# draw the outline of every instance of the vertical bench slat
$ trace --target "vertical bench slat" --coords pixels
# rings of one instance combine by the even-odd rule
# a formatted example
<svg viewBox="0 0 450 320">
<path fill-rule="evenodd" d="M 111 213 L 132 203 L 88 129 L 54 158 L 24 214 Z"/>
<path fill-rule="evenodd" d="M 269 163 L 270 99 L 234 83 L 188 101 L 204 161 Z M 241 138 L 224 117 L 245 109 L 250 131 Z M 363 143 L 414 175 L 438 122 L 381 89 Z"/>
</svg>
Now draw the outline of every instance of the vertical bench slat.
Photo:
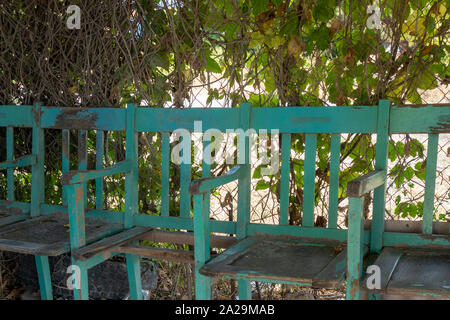
<svg viewBox="0 0 450 320">
<path fill-rule="evenodd" d="M 125 185 L 125 205 L 124 226 L 127 230 L 135 225 L 134 218 L 139 212 L 139 208 L 138 161 L 138 134 L 135 128 L 136 108 L 135 104 L 127 104 L 127 116 L 126 139 L 126 159 L 132 163 L 131 171 L 126 174 Z M 142 288 L 140 260 L 139 255 L 129 254 L 124 255 L 126 256 L 127 271 L 129 283 L 130 297 L 133 300 L 142 300 Z M 138 241 L 131 242 L 137 245 Z"/>
<path fill-rule="evenodd" d="M 170 137 L 168 132 L 162 132 L 161 135 L 161 195 L 161 216 L 169 216 L 169 183 L 170 161 Z"/>
<path fill-rule="evenodd" d="M 62 131 L 62 173 L 68 172 L 70 169 L 70 130 L 64 129 Z M 67 205 L 67 187 L 63 185 L 62 188 L 62 203 L 63 205 Z"/>
<path fill-rule="evenodd" d="M 426 164 L 425 193 L 423 209 L 423 213 L 422 232 L 425 234 L 432 234 L 432 227 L 434 211 L 434 198 L 435 192 L 436 170 L 438 150 L 438 146 L 439 134 L 429 134 L 428 138 L 427 157 Z"/>
<path fill-rule="evenodd" d="M 97 130 L 96 135 L 96 170 L 100 170 L 104 167 L 103 163 L 104 155 L 104 131 L 100 130 Z M 103 194 L 103 188 L 104 182 L 103 178 L 99 178 L 95 180 L 96 200 L 96 209 L 103 209 L 103 203 L 104 199 Z"/>
<path fill-rule="evenodd" d="M 40 126 L 40 117 L 41 113 L 40 106 L 41 105 L 35 104 L 32 112 L 34 113 L 33 120 L 32 137 L 33 135 L 32 148 L 32 152 L 36 157 L 36 163 L 32 167 L 31 201 L 31 208 L 30 215 L 33 217 L 40 215 L 40 204 L 44 202 L 45 198 L 45 180 L 44 171 L 45 151 L 44 130 Z"/>
<path fill-rule="evenodd" d="M 341 134 L 331 134 L 330 160 L 329 183 L 329 203 L 328 224 L 328 228 L 337 228 L 338 199 L 339 193 L 339 180 L 340 158 L 340 148 Z"/>
<path fill-rule="evenodd" d="M 290 167 L 290 163 L 291 141 L 291 134 L 282 134 L 281 158 L 282 158 L 281 172 L 280 187 L 280 225 L 288 225 L 289 209 L 289 189 Z"/>
<path fill-rule="evenodd" d="M 242 177 L 238 181 L 238 201 L 237 214 L 236 237 L 239 239 L 243 239 L 247 236 L 249 223 L 251 218 L 251 174 L 250 151 L 251 153 L 250 139 L 249 135 L 245 134 L 241 137 L 238 137 L 239 142 L 238 149 L 238 157 L 240 152 L 244 152 L 244 159 L 245 172 Z M 250 103 L 241 103 L 239 111 L 239 125 L 245 133 L 247 132 L 250 126 L 252 106 Z M 238 287 L 239 299 L 244 300 L 248 300 L 252 298 L 250 281 L 244 280 L 238 280 Z"/>
<path fill-rule="evenodd" d="M 87 131 L 85 130 L 79 130 L 78 135 L 78 170 L 87 170 Z M 85 182 L 83 183 L 85 192 L 84 193 L 84 199 L 85 207 L 87 207 L 87 183 Z"/>
<path fill-rule="evenodd" d="M 10 161 L 14 159 L 14 128 L 12 127 L 7 127 L 6 130 L 6 141 L 7 161 Z M 14 201 L 14 168 L 10 168 L 8 169 L 7 170 L 7 200 Z"/>
<path fill-rule="evenodd" d="M 206 150 L 208 146 L 211 142 L 211 138 L 203 136 L 203 150 L 202 171 L 202 176 L 203 178 L 210 177 L 211 173 L 211 153 L 205 151 L 208 151 Z M 209 218 L 210 210 L 210 192 L 206 192 L 203 204 L 203 209 L 205 213 Z"/>
<path fill-rule="evenodd" d="M 377 114 L 377 136 L 375 160 L 375 170 L 383 170 L 387 171 L 388 158 L 389 136 L 390 106 L 390 100 L 380 100 L 379 102 Z M 383 246 L 383 239 L 385 211 L 385 204 L 386 182 L 382 185 L 374 190 L 373 207 L 373 216 L 371 228 L 370 252 L 379 252 Z"/>
<path fill-rule="evenodd" d="M 189 187 L 191 180 L 191 166 L 190 161 L 187 164 L 182 162 L 180 166 L 180 216 L 186 218 L 190 218 L 190 208 L 191 204 L 189 191 Z M 191 146 L 191 138 L 189 138 L 189 146 Z M 184 140 L 184 137 L 180 138 Z M 185 151 L 181 151 L 182 154 Z"/>
<path fill-rule="evenodd" d="M 305 134 L 305 154 L 304 177 L 304 184 L 303 205 L 303 209 L 302 226 L 309 227 L 314 227 L 314 214 L 315 192 L 315 170 L 316 158 L 317 134 Z"/>
</svg>

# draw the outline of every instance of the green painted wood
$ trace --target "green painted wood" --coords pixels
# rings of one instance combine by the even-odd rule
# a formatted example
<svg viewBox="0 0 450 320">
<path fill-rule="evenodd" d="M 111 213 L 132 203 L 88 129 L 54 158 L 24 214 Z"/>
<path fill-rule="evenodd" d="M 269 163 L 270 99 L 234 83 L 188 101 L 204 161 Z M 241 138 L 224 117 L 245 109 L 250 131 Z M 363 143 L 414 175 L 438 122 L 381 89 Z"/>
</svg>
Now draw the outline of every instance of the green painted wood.
<svg viewBox="0 0 450 320">
<path fill-rule="evenodd" d="M 104 167 L 103 162 L 104 164 L 104 131 L 97 130 L 96 135 L 96 170 L 102 170 Z M 104 182 L 103 178 L 101 176 L 95 180 L 95 189 L 96 195 L 95 200 L 97 209 L 103 209 L 104 195 L 103 197 Z"/>
<path fill-rule="evenodd" d="M 78 133 L 78 170 L 82 171 L 86 171 L 87 169 L 87 131 L 85 130 L 79 130 Z M 85 207 L 87 208 L 87 181 L 83 182 L 85 191 L 84 196 Z"/>
<path fill-rule="evenodd" d="M 436 169 L 438 153 L 439 134 L 429 134 L 428 137 L 427 157 L 426 164 L 425 193 L 423 211 L 422 232 L 425 234 L 432 234 L 432 227 L 434 212 L 434 202 L 436 179 Z"/>
<path fill-rule="evenodd" d="M 364 231 L 363 227 L 364 223 L 364 219 L 362 214 L 364 198 L 349 198 L 348 229 L 348 239 L 347 250 L 348 254 L 347 263 L 347 291 L 346 296 L 347 300 L 360 299 L 361 297 L 360 283 L 363 272 L 363 254 L 364 246 L 363 235 Z"/>
<path fill-rule="evenodd" d="M 280 107 L 262 107 L 256 109 L 252 118 L 252 126 L 255 130 L 264 129 L 280 129 L 282 133 L 375 133 L 377 128 L 376 119 L 376 109 L 371 106 L 343 106 L 341 107 L 292 107 L 288 108 Z M 222 131 L 239 128 L 238 116 L 239 108 L 208 108 L 180 109 L 148 108 L 137 108 L 137 119 L 136 130 L 154 132 L 173 131 L 178 128 L 184 128 L 193 131 L 194 127 L 194 120 L 202 121 L 203 129 L 216 128 Z M 42 107 L 42 128 L 75 129 L 115 131 L 124 131 L 126 127 L 126 110 L 122 108 L 80 108 Z M 393 106 L 391 114 L 392 120 L 391 133 L 447 133 L 450 120 L 447 103 L 439 105 L 407 106 Z M 33 122 L 32 106 L 0 106 L 0 126 L 25 127 L 31 127 Z"/>
<path fill-rule="evenodd" d="M 169 185 L 170 163 L 170 136 L 168 132 L 162 132 L 161 135 L 161 147 L 162 151 L 161 158 L 161 216 L 169 216 Z"/>
<path fill-rule="evenodd" d="M 241 178 L 245 175 L 248 168 L 244 165 L 237 165 L 224 174 L 220 176 L 214 177 L 206 177 L 194 180 L 191 184 L 189 188 L 189 192 L 194 195 L 195 194 L 199 194 L 207 192 L 215 188 Z"/>
<path fill-rule="evenodd" d="M 280 130 L 280 133 L 366 133 L 375 132 L 376 128 L 376 109 L 371 106 L 337 107 L 293 107 L 285 108 L 281 107 L 269 108 L 256 108 L 252 114 L 251 127 L 256 130 L 265 129 L 271 130 L 276 129 Z"/>
<path fill-rule="evenodd" d="M 200 268 L 204 266 L 206 262 L 210 260 L 209 226 L 209 212 L 204 211 L 204 204 L 205 194 L 194 195 L 194 232 L 195 236 L 194 240 L 195 252 L 194 250 L 195 260 L 195 294 L 197 300 L 207 300 L 211 299 L 211 290 L 212 278 L 204 276 L 199 273 Z"/>
<path fill-rule="evenodd" d="M 202 178 L 209 178 L 211 175 L 211 160 L 212 156 L 210 152 L 206 152 L 208 147 L 211 143 L 211 141 L 210 137 L 203 135 L 203 151 L 202 172 Z M 205 191 L 204 202 L 204 209 L 205 213 L 209 218 L 210 210 L 210 200 L 211 194 L 208 190 L 206 193 Z"/>
<path fill-rule="evenodd" d="M 62 174 L 64 174 L 70 170 L 70 130 L 62 130 Z M 66 206 L 67 206 L 67 189 L 63 184 L 62 189 L 62 204 Z"/>
<path fill-rule="evenodd" d="M 238 108 L 191 108 L 183 109 L 151 108 L 139 108 L 137 111 L 137 116 L 136 129 L 139 133 L 140 131 L 155 132 L 171 132 L 177 130 L 175 129 L 183 128 L 191 132 L 194 132 L 194 121 L 202 121 L 202 130 L 205 131 L 212 128 L 217 129 L 224 132 L 228 129 L 235 129 L 239 128 L 239 124 L 238 120 L 239 110 Z M 150 121 L 147 119 L 153 119 Z"/>
<path fill-rule="evenodd" d="M 375 170 L 381 170 L 387 172 L 387 163 L 389 139 L 390 108 L 390 100 L 380 100 L 378 105 L 377 122 L 377 139 L 375 159 Z M 385 183 L 374 190 L 372 226 L 370 250 L 372 252 L 379 252 L 383 245 L 382 241 L 383 239 L 382 235 L 384 231 L 385 211 L 385 203 L 386 183 Z"/>
<path fill-rule="evenodd" d="M 33 217 L 40 215 L 40 204 L 44 202 L 45 181 L 44 176 L 44 162 L 45 158 L 44 137 L 44 132 L 40 125 L 40 121 L 41 105 L 35 104 L 32 110 L 35 116 L 33 117 L 32 140 L 32 154 L 36 155 L 37 161 L 32 167 L 31 199 L 30 215 Z"/>
<path fill-rule="evenodd" d="M 329 181 L 329 201 L 328 224 L 328 228 L 337 228 L 338 208 L 339 188 L 340 154 L 340 148 L 341 134 L 331 134 L 330 158 Z"/>
<path fill-rule="evenodd" d="M 14 168 L 16 168 L 34 165 L 37 163 L 37 156 L 35 155 L 28 155 L 16 159 L 7 161 L 0 163 L 0 170 L 8 169 L 8 173 L 11 169 L 13 172 Z M 14 201 L 14 189 L 13 180 L 8 180 L 7 184 L 9 188 L 7 189 L 12 191 L 12 194 L 9 194 L 9 191 L 8 192 L 8 200 Z M 9 197 L 12 196 L 12 198 Z"/>
<path fill-rule="evenodd" d="M 358 198 L 382 185 L 386 182 L 386 171 L 382 170 L 376 170 L 364 175 L 350 181 L 347 186 L 347 196 L 349 197 Z"/>
<path fill-rule="evenodd" d="M 68 199 L 68 209 L 70 232 L 70 240 L 71 252 L 86 245 L 85 220 L 85 186 L 82 182 L 81 184 L 67 185 Z M 88 290 L 87 267 L 86 262 L 75 260 L 72 256 L 72 265 L 76 267 L 73 270 L 72 276 L 79 280 L 79 286 L 74 285 L 74 300 L 88 300 Z"/>
<path fill-rule="evenodd" d="M 238 182 L 238 199 L 236 235 L 237 239 L 244 239 L 247 235 L 248 231 L 247 229 L 250 221 L 251 201 L 251 173 L 250 154 L 251 150 L 250 143 L 250 137 L 246 134 L 244 138 L 240 137 L 239 143 L 244 142 L 244 147 L 238 151 L 244 151 L 244 157 L 243 171 Z M 242 103 L 239 110 L 239 127 L 246 131 L 250 128 L 250 124 L 252 117 L 252 105 L 249 103 Z M 239 300 L 252 300 L 250 281 L 246 280 L 238 280 Z"/>
<path fill-rule="evenodd" d="M 71 254 L 76 260 L 80 260 L 85 261 L 97 255 L 102 255 L 106 253 L 116 247 L 127 243 L 144 236 L 149 233 L 153 230 L 152 228 L 140 227 L 133 227 L 128 229 L 121 232 L 117 233 L 93 243 L 82 247 L 82 248 L 74 250 Z"/>
<path fill-rule="evenodd" d="M 440 104 L 438 105 L 398 106 L 392 106 L 391 110 L 390 133 L 448 133 L 450 126 L 450 119 L 449 108 L 450 104 Z"/>
<path fill-rule="evenodd" d="M 180 216 L 186 218 L 190 217 L 191 211 L 191 201 L 189 192 L 189 188 L 191 181 L 191 162 L 187 163 L 181 163 L 180 166 Z M 188 158 L 191 159 L 191 149 L 187 150 L 182 150 L 180 155 L 182 159 L 185 151 L 189 152 Z M 191 138 L 189 138 L 189 146 L 191 146 L 191 141 L 190 143 Z M 181 143 L 184 138 L 185 137 L 181 137 Z"/>
<path fill-rule="evenodd" d="M 13 127 L 7 127 L 6 130 L 6 157 L 7 161 L 13 161 L 14 157 L 14 131 Z M 14 199 L 14 170 L 12 167 L 7 169 L 7 199 L 11 201 L 15 200 Z M 0 164 L 0 170 L 2 170 L 2 164 Z"/>
<path fill-rule="evenodd" d="M 117 131 L 125 131 L 126 127 L 126 109 L 122 108 L 99 108 L 55 107 L 43 107 L 41 116 L 42 120 L 42 128 L 63 129 L 90 130 Z"/>
<path fill-rule="evenodd" d="M 38 276 L 39 287 L 40 287 L 41 300 L 53 300 L 51 277 L 49 263 L 48 256 L 41 256 L 35 255 L 35 260 Z"/>
<path fill-rule="evenodd" d="M 95 180 L 106 176 L 111 175 L 122 173 L 129 174 L 133 169 L 133 162 L 130 160 L 124 160 L 111 166 L 100 170 L 84 170 L 70 171 L 64 174 L 61 178 L 62 184 L 66 185 L 71 184 L 84 183 L 90 180 Z"/>
<path fill-rule="evenodd" d="M 138 214 L 139 210 L 138 164 L 138 134 L 135 129 L 136 119 L 136 108 L 134 104 L 128 104 L 127 109 L 126 147 L 126 157 L 127 161 L 131 162 L 131 170 L 126 174 L 125 185 L 125 203 L 124 226 L 126 229 L 134 227 L 134 216 Z M 142 296 L 140 259 L 139 256 L 132 254 L 125 254 L 127 266 L 127 270 L 130 290 L 130 299 L 135 300 L 142 300 Z"/>
<path fill-rule="evenodd" d="M 314 216 L 315 194 L 315 167 L 316 159 L 317 139 L 317 135 L 313 134 L 305 134 L 305 154 L 304 177 L 303 207 L 302 226 L 307 227 L 314 227 Z"/>
<path fill-rule="evenodd" d="M 255 223 L 251 223 L 248 227 L 248 236 L 257 235 L 262 235 L 267 234 L 275 236 L 286 236 L 305 237 L 315 239 L 320 239 L 322 238 L 331 240 L 342 241 L 342 242 L 347 240 L 347 230 L 343 229 L 319 228 L 301 227 L 297 226 L 275 225 Z M 368 242 L 368 238 L 364 241 Z"/>
<path fill-rule="evenodd" d="M 383 233 L 383 242 L 385 247 L 389 246 L 410 247 L 446 247 L 450 246 L 450 240 L 448 235 L 431 235 L 410 233 L 388 232 Z"/>
<path fill-rule="evenodd" d="M 289 191 L 290 169 L 290 163 L 291 141 L 291 134 L 282 134 L 281 158 L 282 158 L 281 172 L 280 187 L 280 225 L 287 225 L 289 217 Z"/>
<path fill-rule="evenodd" d="M 0 127 L 32 127 L 34 122 L 33 111 L 34 106 L 28 105 L 14 106 L 10 106 L 0 105 Z"/>
</svg>

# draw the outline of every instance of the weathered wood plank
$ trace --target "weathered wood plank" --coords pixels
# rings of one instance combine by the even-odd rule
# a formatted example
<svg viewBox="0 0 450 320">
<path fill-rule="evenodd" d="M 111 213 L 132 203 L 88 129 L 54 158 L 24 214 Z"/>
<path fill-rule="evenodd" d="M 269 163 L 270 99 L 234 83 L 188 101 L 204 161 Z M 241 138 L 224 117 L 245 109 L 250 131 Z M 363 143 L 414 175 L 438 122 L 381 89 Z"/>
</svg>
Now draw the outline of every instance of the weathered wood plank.
<svg viewBox="0 0 450 320">
<path fill-rule="evenodd" d="M 380 186 L 384 184 L 386 180 L 386 172 L 383 170 L 376 170 L 350 181 L 347 186 L 347 196 L 349 197 L 358 198 Z"/>
<path fill-rule="evenodd" d="M 61 107 L 42 107 L 42 128 L 65 129 L 88 130 L 121 131 L 125 131 L 126 125 L 126 109 L 122 108 L 83 108 Z"/>
<path fill-rule="evenodd" d="M 45 202 L 45 181 L 44 172 L 45 150 L 44 132 L 41 126 L 41 106 L 36 103 L 33 107 L 34 118 L 33 116 L 32 139 L 32 154 L 37 156 L 36 162 L 32 166 L 31 198 L 30 211 L 30 216 L 35 217 L 40 215 L 40 204 Z"/>
<path fill-rule="evenodd" d="M 64 185 L 68 185 L 82 183 L 90 180 L 94 180 L 105 176 L 117 174 L 130 172 L 133 163 L 129 160 L 124 160 L 107 168 L 99 170 L 74 170 L 64 173 L 61 178 L 61 183 Z"/>
<path fill-rule="evenodd" d="M 12 105 L 0 105 L 0 127 L 33 127 L 33 106 L 29 105 L 14 106 Z"/>
<path fill-rule="evenodd" d="M 189 189 L 191 181 L 191 136 L 187 137 L 181 137 L 181 142 L 182 144 L 184 139 L 188 139 L 188 143 L 186 144 L 190 147 L 186 150 L 186 148 L 182 149 L 181 154 L 180 153 L 181 159 L 186 156 L 189 160 L 188 164 L 182 161 L 180 165 L 180 216 L 185 218 L 189 218 L 191 213 L 191 196 L 189 192 Z M 188 153 L 188 155 L 184 155 L 184 151 Z"/>
<path fill-rule="evenodd" d="M 434 214 L 434 199 L 435 195 L 436 173 L 437 158 L 438 152 L 438 148 L 439 134 L 429 134 L 428 137 L 427 158 L 426 165 L 425 192 L 423 208 L 422 233 L 427 234 L 432 234 L 432 225 Z"/>
<path fill-rule="evenodd" d="M 399 261 L 402 256 L 402 250 L 397 248 L 385 247 L 381 252 L 381 253 L 373 264 L 380 268 L 380 290 L 385 290 L 387 287 L 394 271 L 396 268 Z M 367 288 L 366 283 L 367 285 L 367 276 L 362 284 L 362 288 Z"/>
<path fill-rule="evenodd" d="M 64 129 L 62 132 L 62 174 L 64 174 L 70 170 L 70 130 Z M 62 204 L 67 207 L 67 188 L 63 184 L 62 189 Z"/>
<path fill-rule="evenodd" d="M 329 200 L 328 223 L 328 228 L 337 228 L 338 201 L 339 195 L 339 180 L 340 158 L 340 148 L 341 134 L 332 134 L 331 138 L 330 155 L 329 183 Z"/>
<path fill-rule="evenodd" d="M 157 248 L 145 246 L 127 245 L 125 246 L 121 246 L 114 248 L 117 252 L 137 255 L 141 257 L 144 257 L 156 259 L 160 259 L 184 263 L 195 264 L 194 251 L 188 251 L 172 249 Z"/>
<path fill-rule="evenodd" d="M 281 171 L 280 188 L 280 225 L 287 225 L 289 217 L 289 192 L 290 170 L 290 163 L 291 141 L 291 134 L 283 134 L 282 137 L 281 157 L 282 159 Z"/>
<path fill-rule="evenodd" d="M 314 216 L 315 194 L 315 170 L 316 160 L 317 138 L 317 134 L 305 134 L 305 154 L 304 177 L 303 207 L 302 222 L 302 226 L 307 227 L 314 227 Z"/>
<path fill-rule="evenodd" d="M 14 169 L 13 171 L 14 166 L 12 167 L 5 166 L 5 163 L 0 163 L 0 170 L 7 168 L 7 200 L 14 201 L 14 193 L 15 189 L 14 176 Z M 6 158 L 7 162 L 11 163 L 14 158 L 14 127 L 6 127 Z"/>
<path fill-rule="evenodd" d="M 231 182 L 240 178 L 245 170 L 245 167 L 241 165 L 237 165 L 231 169 L 226 173 L 220 176 L 216 177 L 211 177 L 196 179 L 192 181 L 189 188 L 189 192 L 193 195 L 197 194 L 201 194 L 211 190 L 212 189 L 217 187 Z"/>
<path fill-rule="evenodd" d="M 168 132 L 162 132 L 161 135 L 161 195 L 161 216 L 169 216 L 169 184 L 170 162 L 170 137 Z"/>
<path fill-rule="evenodd" d="M 380 100 L 377 109 L 377 138 L 375 160 L 375 170 L 382 170 L 387 171 L 387 164 L 390 128 L 389 129 L 390 117 L 390 100 Z M 373 207 L 373 212 L 370 249 L 371 252 L 379 252 L 383 245 L 382 240 L 382 236 L 384 228 L 385 216 L 385 205 L 386 183 L 385 183 L 374 190 Z"/>
<path fill-rule="evenodd" d="M 345 277 L 346 272 L 347 252 L 347 248 L 345 248 L 335 256 L 326 266 L 326 267 L 313 277 L 312 282 L 312 287 L 319 288 L 338 288 L 342 284 Z"/>
<path fill-rule="evenodd" d="M 104 131 L 97 130 L 96 135 L 96 170 L 100 170 L 104 169 L 104 138 L 105 136 Z M 104 184 L 103 177 L 100 177 L 95 180 L 95 195 L 96 193 L 95 201 L 97 209 L 103 209 L 104 196 L 103 194 Z"/>
<path fill-rule="evenodd" d="M 436 296 L 450 298 L 450 249 L 445 252 L 440 252 L 440 254 L 426 253 L 405 252 L 394 271 L 387 287 L 386 292 L 390 294 L 403 294 Z"/>
<path fill-rule="evenodd" d="M 35 155 L 28 155 L 12 160 L 10 160 L 0 163 L 0 170 L 8 169 L 9 170 L 16 168 L 22 167 L 29 166 L 33 165 L 37 163 L 37 156 Z M 9 196 L 13 196 L 8 191 L 9 197 L 8 195 L 8 200 L 14 200 L 14 198 Z M 7 190 L 11 190 L 14 191 L 13 185 L 11 184 L 10 188 Z M 14 182 L 13 180 L 10 181 Z"/>
<path fill-rule="evenodd" d="M 96 255 L 100 255 L 107 251 L 111 251 L 114 247 L 123 245 L 129 242 L 142 237 L 153 230 L 151 228 L 141 227 L 134 227 L 123 231 L 86 246 L 77 249 L 72 252 L 72 256 L 77 260 L 82 260 L 82 261 L 90 259 Z"/>
</svg>

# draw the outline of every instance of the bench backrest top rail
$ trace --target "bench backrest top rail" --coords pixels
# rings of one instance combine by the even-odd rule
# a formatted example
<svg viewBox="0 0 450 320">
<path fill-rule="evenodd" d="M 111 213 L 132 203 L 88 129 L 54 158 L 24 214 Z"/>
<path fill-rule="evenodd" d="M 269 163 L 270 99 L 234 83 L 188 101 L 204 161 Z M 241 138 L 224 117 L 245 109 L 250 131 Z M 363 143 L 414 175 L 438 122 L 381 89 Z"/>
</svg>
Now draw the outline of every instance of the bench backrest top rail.
<svg viewBox="0 0 450 320">
<path fill-rule="evenodd" d="M 256 131 L 262 129 L 270 130 L 277 129 L 281 133 L 376 133 L 377 106 L 356 106 L 338 107 L 252 107 L 250 127 Z M 230 130 L 235 130 L 239 128 L 239 108 L 202 108 L 178 109 L 139 107 L 136 111 L 136 131 L 157 132 L 170 132 L 180 128 L 190 131 L 194 131 L 194 121 L 202 121 L 201 131 L 213 128 L 223 131 Z M 120 131 L 126 131 L 126 108 L 79 108 L 57 107 L 41 107 L 41 128 Z M 450 133 L 450 104 L 440 104 L 438 105 L 404 106 L 391 106 L 390 125 L 390 133 Z M 33 106 L 0 106 L 0 126 L 23 127 L 33 127 Z"/>
</svg>

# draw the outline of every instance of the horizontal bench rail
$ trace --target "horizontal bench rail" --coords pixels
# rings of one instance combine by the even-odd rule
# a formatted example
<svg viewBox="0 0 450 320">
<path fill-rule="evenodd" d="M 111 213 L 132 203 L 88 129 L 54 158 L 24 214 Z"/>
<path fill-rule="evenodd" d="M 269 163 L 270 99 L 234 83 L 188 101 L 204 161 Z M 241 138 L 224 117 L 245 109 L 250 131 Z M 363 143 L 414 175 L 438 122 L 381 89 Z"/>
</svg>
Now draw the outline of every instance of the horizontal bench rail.
<svg viewBox="0 0 450 320">
<path fill-rule="evenodd" d="M 130 172 L 133 163 L 129 160 L 124 160 L 108 168 L 97 170 L 81 170 L 69 171 L 63 174 L 61 178 L 61 184 L 66 185 L 75 184 L 97 179 L 105 176 Z"/>
</svg>

